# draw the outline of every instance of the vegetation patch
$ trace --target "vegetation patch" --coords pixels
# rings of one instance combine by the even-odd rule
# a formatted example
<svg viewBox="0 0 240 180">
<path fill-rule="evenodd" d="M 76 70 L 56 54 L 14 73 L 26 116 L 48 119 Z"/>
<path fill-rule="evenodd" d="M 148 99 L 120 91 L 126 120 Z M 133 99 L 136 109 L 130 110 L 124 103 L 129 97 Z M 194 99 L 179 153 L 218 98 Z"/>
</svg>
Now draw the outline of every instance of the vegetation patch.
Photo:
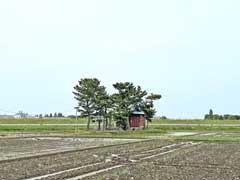
<svg viewBox="0 0 240 180">
<path fill-rule="evenodd" d="M 160 126 L 156 126 L 150 127 L 153 129 L 157 129 L 165 131 L 188 131 L 205 132 L 239 132 L 240 130 L 240 126 L 199 126 L 201 125 L 197 126 L 164 126 L 158 125 Z"/>
<path fill-rule="evenodd" d="M 48 119 L 42 118 L 23 118 L 19 119 L 15 118 L 0 118 L 0 124 L 73 124 L 77 123 L 80 124 L 84 124 L 86 123 L 86 119 L 84 118 L 73 119 L 67 118 L 58 118 L 60 119 L 54 118 L 46 118 Z"/>
<path fill-rule="evenodd" d="M 173 137 L 173 139 L 178 140 L 184 140 L 199 141 L 203 141 L 218 142 L 240 142 L 240 137 L 232 136 L 184 136 L 182 137 Z"/>
<path fill-rule="evenodd" d="M 240 124 L 240 121 L 238 120 L 210 120 L 194 119 L 180 119 L 182 120 L 178 119 L 155 119 L 153 120 L 152 120 L 151 124 Z"/>
</svg>

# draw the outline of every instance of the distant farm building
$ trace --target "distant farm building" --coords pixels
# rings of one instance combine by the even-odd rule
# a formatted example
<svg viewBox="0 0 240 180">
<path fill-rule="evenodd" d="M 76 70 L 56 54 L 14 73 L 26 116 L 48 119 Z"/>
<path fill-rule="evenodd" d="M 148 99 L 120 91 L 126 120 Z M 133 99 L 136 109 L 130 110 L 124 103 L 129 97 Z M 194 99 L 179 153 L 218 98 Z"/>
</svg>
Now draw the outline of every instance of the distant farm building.
<svg viewBox="0 0 240 180">
<path fill-rule="evenodd" d="M 129 117 L 129 128 L 133 130 L 138 129 L 144 129 L 145 127 L 145 116 L 144 112 L 136 111 L 134 111 L 134 113 L 133 111 Z"/>
</svg>

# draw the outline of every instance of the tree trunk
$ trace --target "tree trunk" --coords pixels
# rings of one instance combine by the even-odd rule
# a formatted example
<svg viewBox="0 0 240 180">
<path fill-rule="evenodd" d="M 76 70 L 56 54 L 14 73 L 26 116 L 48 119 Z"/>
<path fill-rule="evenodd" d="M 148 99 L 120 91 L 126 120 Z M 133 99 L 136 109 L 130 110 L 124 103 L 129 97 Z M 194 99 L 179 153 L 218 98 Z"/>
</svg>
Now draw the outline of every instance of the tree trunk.
<svg viewBox="0 0 240 180">
<path fill-rule="evenodd" d="M 91 118 L 90 120 L 90 115 L 88 115 L 87 128 L 88 131 L 90 128 L 90 122 Z"/>
<path fill-rule="evenodd" d="M 106 122 L 105 119 L 106 121 L 105 117 L 101 120 L 103 121 L 102 130 L 105 131 Z"/>
<path fill-rule="evenodd" d="M 108 123 L 108 118 L 106 118 L 106 122 L 105 129 L 108 129 L 109 124 Z"/>
<path fill-rule="evenodd" d="M 112 128 L 112 117 L 110 117 L 109 122 L 109 127 Z"/>
<path fill-rule="evenodd" d="M 107 126 L 107 116 L 106 118 L 107 113 L 107 109 L 105 106 L 104 110 L 103 121 L 103 131 L 105 131 Z"/>
<path fill-rule="evenodd" d="M 101 128 L 101 122 L 102 121 L 98 120 L 98 130 L 102 129 Z"/>
</svg>

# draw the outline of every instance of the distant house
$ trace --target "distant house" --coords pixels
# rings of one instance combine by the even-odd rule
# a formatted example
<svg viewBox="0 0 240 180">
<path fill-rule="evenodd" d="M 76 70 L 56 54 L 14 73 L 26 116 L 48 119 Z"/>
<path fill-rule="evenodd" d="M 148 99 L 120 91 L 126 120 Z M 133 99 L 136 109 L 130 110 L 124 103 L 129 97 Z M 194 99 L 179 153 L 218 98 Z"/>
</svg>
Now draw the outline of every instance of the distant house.
<svg viewBox="0 0 240 180">
<path fill-rule="evenodd" d="M 13 117 L 17 119 L 20 119 L 22 117 L 18 114 L 15 114 Z"/>
<path fill-rule="evenodd" d="M 9 118 L 7 119 L 14 118 L 14 116 L 12 115 L 0 115 L 0 118 L 7 118 L 5 119 Z"/>
<path fill-rule="evenodd" d="M 144 129 L 145 127 L 145 116 L 144 112 L 138 111 L 134 111 L 134 113 L 133 111 L 129 117 L 129 128 L 133 130 L 138 129 Z"/>
</svg>

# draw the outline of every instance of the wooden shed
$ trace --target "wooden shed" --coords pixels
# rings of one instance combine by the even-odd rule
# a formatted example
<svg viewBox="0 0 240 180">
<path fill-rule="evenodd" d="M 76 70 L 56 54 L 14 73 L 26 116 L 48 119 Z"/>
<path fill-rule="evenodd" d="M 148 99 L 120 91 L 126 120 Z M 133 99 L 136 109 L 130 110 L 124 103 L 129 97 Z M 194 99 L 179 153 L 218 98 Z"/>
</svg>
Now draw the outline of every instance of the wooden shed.
<svg viewBox="0 0 240 180">
<path fill-rule="evenodd" d="M 144 112 L 142 112 L 134 111 L 134 113 L 133 111 L 129 117 L 129 128 L 133 130 L 138 129 L 144 129 L 145 127 L 145 116 Z"/>
</svg>

